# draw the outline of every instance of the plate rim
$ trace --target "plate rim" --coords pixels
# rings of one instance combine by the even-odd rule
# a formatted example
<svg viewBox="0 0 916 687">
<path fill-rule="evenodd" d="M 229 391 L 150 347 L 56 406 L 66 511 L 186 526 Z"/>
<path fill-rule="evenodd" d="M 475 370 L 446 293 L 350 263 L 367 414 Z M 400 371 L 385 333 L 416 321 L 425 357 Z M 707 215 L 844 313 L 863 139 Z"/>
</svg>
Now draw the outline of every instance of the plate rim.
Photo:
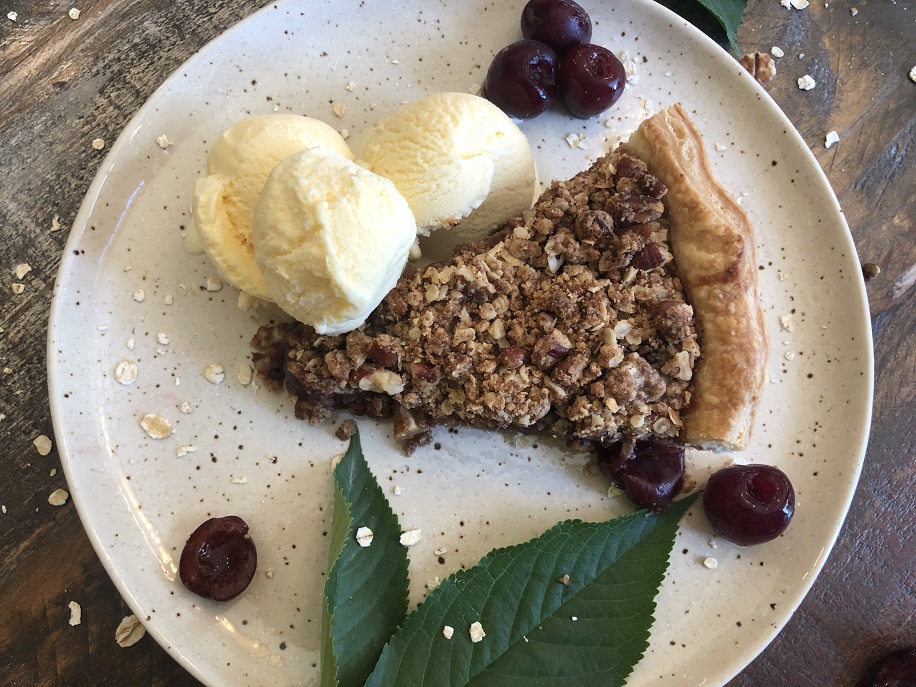
<svg viewBox="0 0 916 687">
<path fill-rule="evenodd" d="M 87 526 L 94 519 L 71 461 L 65 438 L 60 380 L 66 369 L 54 350 L 62 316 L 63 292 L 73 268 L 74 251 L 83 239 L 96 202 L 101 195 L 113 162 L 127 149 L 132 136 L 154 109 L 154 102 L 171 84 L 176 75 L 220 43 L 245 30 L 264 14 L 295 4 L 295 0 L 279 0 L 261 7 L 215 36 L 167 74 L 124 126 L 102 161 L 94 178 L 84 195 L 67 240 L 53 287 L 46 342 L 47 384 L 53 429 L 67 483 L 83 528 L 106 572 L 133 613 L 144 619 L 144 609 L 118 568 L 95 528 Z M 856 280 L 857 301 L 854 305 L 868 335 L 863 343 L 867 355 L 862 362 L 866 384 L 861 427 L 857 433 L 855 445 L 855 461 L 847 464 L 850 469 L 849 481 L 835 500 L 840 516 L 832 528 L 819 556 L 802 583 L 796 585 L 794 599 L 777 621 L 759 631 L 759 640 L 748 644 L 740 653 L 741 657 L 719 672 L 722 686 L 753 662 L 783 629 L 806 598 L 831 554 L 846 521 L 861 476 L 870 437 L 874 400 L 874 345 L 867 294 L 863 277 Z M 853 258 L 858 254 L 844 213 L 821 165 L 793 123 L 767 92 L 749 77 L 751 87 L 755 88 L 760 101 L 785 127 L 793 147 L 807 160 L 812 175 L 835 211 L 843 231 L 837 233 Z M 687 21 L 663 5 L 647 0 L 637 0 L 638 12 L 656 13 L 669 22 L 678 24 L 692 39 L 714 47 L 726 57 L 732 58 L 725 49 Z M 195 678 L 206 684 L 213 684 L 209 675 L 183 651 L 168 640 L 157 622 L 145 624 L 145 629 L 168 654 Z"/>
</svg>

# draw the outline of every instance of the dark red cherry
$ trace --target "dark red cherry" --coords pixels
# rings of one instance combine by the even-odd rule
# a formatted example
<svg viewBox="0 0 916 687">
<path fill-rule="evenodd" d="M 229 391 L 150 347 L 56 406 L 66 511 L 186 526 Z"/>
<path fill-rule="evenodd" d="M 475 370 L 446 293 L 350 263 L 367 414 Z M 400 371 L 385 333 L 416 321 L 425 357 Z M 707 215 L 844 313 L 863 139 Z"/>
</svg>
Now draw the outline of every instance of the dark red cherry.
<svg viewBox="0 0 916 687">
<path fill-rule="evenodd" d="M 523 9 L 521 21 L 521 30 L 525 38 L 539 41 L 548 45 L 560 56 L 573 47 L 591 40 L 592 27 L 590 18 L 584 9 L 572 0 L 530 0 Z"/>
<path fill-rule="evenodd" d="M 556 79 L 558 59 L 553 50 L 543 43 L 531 40 L 522 40 L 503 48 L 494 58 L 489 68 L 483 88 L 483 95 L 510 116 L 522 119 L 534 117 L 549 108 L 556 96 Z"/>
<path fill-rule="evenodd" d="M 627 443 L 619 442 L 609 447 L 598 447 L 598 469 L 623 489 L 627 495 L 638 507 L 660 512 L 667 510 L 674 498 L 680 491 L 683 484 L 684 466 L 684 447 L 645 441 L 637 441 L 627 453 Z"/>
<path fill-rule="evenodd" d="M 872 668 L 872 680 L 865 683 L 866 687 L 916 687 L 916 647 L 911 646 L 896 650 L 880 659 Z"/>
<path fill-rule="evenodd" d="M 611 51 L 601 46 L 590 44 L 582 44 L 573 48 L 563 57 L 559 70 L 559 95 L 561 100 L 571 114 L 576 117 L 587 118 L 607 110 L 619 99 L 625 89 L 626 79 L 626 72 L 621 62 Z"/>
<path fill-rule="evenodd" d="M 245 590 L 253 578 L 257 564 L 257 554 L 255 544 L 247 535 L 249 527 L 239 516 L 227 516 L 206 520 L 190 535 L 180 557 L 179 572 L 182 583 L 191 591 L 206 598 L 221 601 L 233 598 Z"/>
<path fill-rule="evenodd" d="M 711 475 L 703 495 L 704 509 L 713 528 L 724 537 L 738 544 L 747 545 L 762 543 L 777 538 L 788 526 L 795 511 L 795 493 L 789 478 L 777 468 L 766 465 L 729 466 Z"/>
</svg>

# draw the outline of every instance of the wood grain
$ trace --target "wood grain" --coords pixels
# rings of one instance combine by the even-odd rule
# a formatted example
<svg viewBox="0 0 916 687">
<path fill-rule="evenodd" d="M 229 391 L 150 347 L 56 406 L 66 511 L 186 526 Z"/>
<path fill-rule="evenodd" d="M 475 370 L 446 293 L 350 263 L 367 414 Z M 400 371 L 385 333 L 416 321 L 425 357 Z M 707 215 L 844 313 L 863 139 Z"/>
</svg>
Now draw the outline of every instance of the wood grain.
<svg viewBox="0 0 916 687">
<path fill-rule="evenodd" d="M 0 481 L 0 636 L 0 683 L 7 685 L 197 685 L 196 681 L 148 636 L 126 650 L 114 642 L 114 630 L 128 610 L 91 547 L 71 502 L 56 508 L 46 502 L 53 489 L 66 486 L 56 452 L 42 458 L 31 443 L 38 434 L 53 436 L 47 393 L 44 349 L 53 284 L 71 222 L 104 154 L 89 145 L 95 137 L 113 141 L 131 116 L 180 63 L 238 20 L 266 4 L 263 0 L 86 0 L 77 22 L 66 17 L 70 5 L 58 1 L 6 0 L 0 22 L 0 371 L 0 460 L 5 478 Z M 829 685 L 853 687 L 871 661 L 898 646 L 916 643 L 916 466 L 914 444 L 916 429 L 916 298 L 916 260 L 913 147 L 916 86 L 908 77 L 916 51 L 913 2 L 861 2 L 854 17 L 847 2 L 813 3 L 805 10 L 786 10 L 775 0 L 751 0 L 738 40 L 745 52 L 780 46 L 786 53 L 768 90 L 794 122 L 826 172 L 844 210 L 862 260 L 879 264 L 882 273 L 867 285 L 876 347 L 876 389 L 871 442 L 855 500 L 834 550 L 808 597 L 776 640 L 729 685 L 736 687 Z M 23 261 L 33 266 L 20 296 L 10 293 L 13 267 Z M 807 72 L 819 83 L 813 91 L 799 91 L 795 80 Z M 70 600 L 82 605 L 82 624 L 68 626 Z M 829 130 L 837 130 L 841 143 L 826 150 L 823 139 Z M 53 217 L 58 216 L 63 230 L 51 232 Z M 16 23 L 4 18 L 8 11 L 19 12 Z"/>
</svg>

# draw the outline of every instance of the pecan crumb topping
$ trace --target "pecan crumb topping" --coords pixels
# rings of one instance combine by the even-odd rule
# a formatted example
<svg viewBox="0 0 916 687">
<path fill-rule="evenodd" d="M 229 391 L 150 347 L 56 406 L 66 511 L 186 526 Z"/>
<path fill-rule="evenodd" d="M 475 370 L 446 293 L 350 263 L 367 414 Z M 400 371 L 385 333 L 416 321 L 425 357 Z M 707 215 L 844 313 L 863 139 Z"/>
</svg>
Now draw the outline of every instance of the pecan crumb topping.
<svg viewBox="0 0 916 687">
<path fill-rule="evenodd" d="M 554 182 L 532 209 L 511 220 L 483 242 L 459 246 L 450 260 L 419 269 L 408 266 L 399 282 L 363 326 L 345 335 L 323 336 L 303 324 L 262 326 L 252 341 L 255 368 L 266 387 L 284 386 L 294 399 L 296 416 L 316 424 L 336 409 L 373 417 L 395 417 L 395 435 L 408 450 L 428 442 L 432 425 L 460 423 L 489 428 L 542 429 L 577 446 L 635 438 L 674 438 L 681 425 L 680 416 L 690 402 L 689 382 L 699 350 L 692 309 L 686 302 L 668 244 L 662 199 L 668 189 L 647 171 L 644 163 L 618 149 L 569 181 Z"/>
</svg>

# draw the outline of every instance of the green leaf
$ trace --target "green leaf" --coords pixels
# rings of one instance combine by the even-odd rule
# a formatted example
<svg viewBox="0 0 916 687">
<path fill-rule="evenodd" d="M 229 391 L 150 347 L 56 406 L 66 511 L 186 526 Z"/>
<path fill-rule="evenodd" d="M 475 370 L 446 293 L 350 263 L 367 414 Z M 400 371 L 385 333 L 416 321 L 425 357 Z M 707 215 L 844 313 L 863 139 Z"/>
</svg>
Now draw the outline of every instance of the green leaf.
<svg viewBox="0 0 916 687">
<path fill-rule="evenodd" d="M 724 38 L 739 57 L 744 55 L 736 41 L 736 34 L 743 19 L 747 4 L 747 0 L 656 0 L 661 4 L 678 14 L 715 40 L 721 43 Z"/>
<path fill-rule="evenodd" d="M 747 4 L 747 0 L 697 0 L 712 13 L 725 30 L 730 44 L 739 57 L 744 54 L 736 42 L 736 36 L 739 26 L 743 19 Z"/>
<path fill-rule="evenodd" d="M 365 687 L 459 687 L 565 686 L 606 687 L 622 685 L 647 648 L 657 592 L 666 571 L 679 519 L 698 495 L 693 495 L 673 504 L 665 514 L 648 514 L 641 512 L 604 523 L 561 522 L 539 537 L 518 546 L 494 550 L 475 567 L 450 576 L 405 621 L 388 643 Z M 473 644 L 468 633 L 473 622 L 480 622 L 487 636 Z M 451 640 L 442 635 L 445 625 L 455 628 Z M 568 575 L 568 586 L 558 581 Z"/>
<path fill-rule="evenodd" d="M 321 687 L 362 687 L 377 661 L 383 647 L 406 614 L 408 597 L 407 550 L 399 541 L 401 528 L 382 491 L 371 472 L 362 452 L 358 433 L 352 437 L 348 450 L 334 470 L 335 497 L 328 576 L 324 588 L 325 604 L 323 619 L 321 649 Z M 359 527 L 368 527 L 374 535 L 370 545 L 362 548 L 356 540 L 355 535 Z"/>
</svg>

